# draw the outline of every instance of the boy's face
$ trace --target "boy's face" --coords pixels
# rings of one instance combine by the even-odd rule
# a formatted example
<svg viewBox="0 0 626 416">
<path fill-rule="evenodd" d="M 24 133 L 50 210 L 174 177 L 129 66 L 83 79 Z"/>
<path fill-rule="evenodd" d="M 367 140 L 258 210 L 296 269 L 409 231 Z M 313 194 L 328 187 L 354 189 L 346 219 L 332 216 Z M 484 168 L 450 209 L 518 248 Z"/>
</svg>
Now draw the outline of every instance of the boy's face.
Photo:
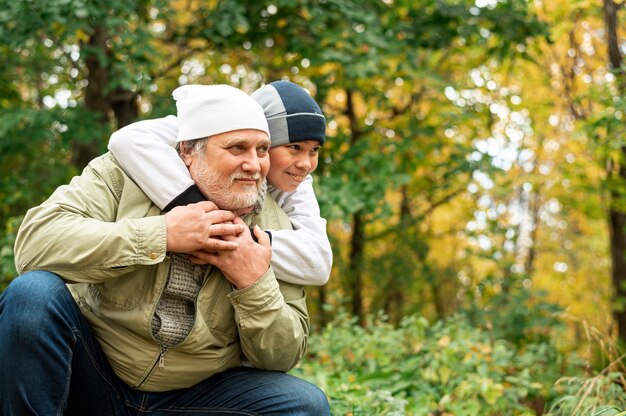
<svg viewBox="0 0 626 416">
<path fill-rule="evenodd" d="M 270 160 L 270 169 L 267 177 L 268 183 L 281 190 L 286 192 L 290 192 L 294 191 L 307 175 L 315 170 L 318 164 L 318 155 L 321 144 L 316 140 L 305 140 L 272 148 L 269 150 Z"/>
<path fill-rule="evenodd" d="M 220 209 L 231 210 L 241 215 L 250 211 L 257 200 L 260 189 L 269 169 L 270 161 L 268 153 L 270 142 L 267 134 L 258 130 L 246 129 L 227 132 L 212 136 L 208 139 L 204 148 L 197 153 L 183 154 L 183 159 L 189 170 L 192 178 L 204 196 L 215 203 Z"/>
</svg>

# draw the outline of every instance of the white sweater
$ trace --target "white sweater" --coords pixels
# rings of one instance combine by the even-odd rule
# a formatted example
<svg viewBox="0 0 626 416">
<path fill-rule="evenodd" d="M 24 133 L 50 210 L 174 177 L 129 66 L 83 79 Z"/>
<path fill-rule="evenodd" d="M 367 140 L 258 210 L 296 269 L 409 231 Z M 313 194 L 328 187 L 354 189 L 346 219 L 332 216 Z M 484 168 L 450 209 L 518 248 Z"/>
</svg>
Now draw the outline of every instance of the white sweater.
<svg viewBox="0 0 626 416">
<path fill-rule="evenodd" d="M 168 116 L 164 118 L 140 121 L 127 126 L 114 133 L 111 137 L 108 147 L 126 172 L 141 188 L 152 201 L 162 209 L 194 184 L 187 168 L 175 149 L 178 125 L 176 116 Z M 318 203 L 313 190 L 313 178 L 309 175 L 294 192 L 286 193 L 268 184 L 268 191 L 289 217 L 295 230 L 269 230 L 272 235 L 272 264 L 277 278 L 287 282 L 304 285 L 323 285 L 328 281 L 332 264 L 332 252 L 326 232 L 326 220 L 321 217 Z"/>
</svg>

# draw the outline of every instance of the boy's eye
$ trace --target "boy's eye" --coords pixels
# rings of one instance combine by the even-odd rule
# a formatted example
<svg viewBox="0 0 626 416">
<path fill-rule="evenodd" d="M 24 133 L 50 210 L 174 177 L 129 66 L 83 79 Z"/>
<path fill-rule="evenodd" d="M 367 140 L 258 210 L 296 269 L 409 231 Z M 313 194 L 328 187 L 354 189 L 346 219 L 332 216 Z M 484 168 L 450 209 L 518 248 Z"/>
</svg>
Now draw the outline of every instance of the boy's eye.
<svg viewBox="0 0 626 416">
<path fill-rule="evenodd" d="M 311 148 L 311 153 L 314 154 L 320 153 L 319 152 L 321 148 L 322 147 L 317 146 L 319 147 L 316 147 L 312 149 Z"/>
<path fill-rule="evenodd" d="M 289 145 L 289 149 L 290 148 L 295 151 L 300 151 L 301 148 L 300 145 L 296 144 L 291 144 L 293 145 Z"/>
</svg>

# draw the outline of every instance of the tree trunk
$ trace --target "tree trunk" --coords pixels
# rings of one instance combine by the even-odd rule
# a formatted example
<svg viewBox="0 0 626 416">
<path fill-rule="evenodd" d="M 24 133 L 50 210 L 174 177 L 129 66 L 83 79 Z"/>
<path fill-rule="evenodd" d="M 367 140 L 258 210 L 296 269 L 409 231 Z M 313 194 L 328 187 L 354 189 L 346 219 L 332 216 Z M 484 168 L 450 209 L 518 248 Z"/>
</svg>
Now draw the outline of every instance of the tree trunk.
<svg viewBox="0 0 626 416">
<path fill-rule="evenodd" d="M 538 222 L 537 222 L 539 206 L 539 196 L 537 192 L 534 192 L 529 196 L 530 200 L 529 202 L 530 222 L 532 228 L 530 232 L 530 246 L 525 260 L 524 269 L 525 274 L 529 277 L 532 277 L 534 270 L 536 255 L 536 245 L 538 229 Z"/>
<path fill-rule="evenodd" d="M 115 117 L 118 129 L 132 123 L 137 119 L 139 112 L 137 94 L 130 91 L 126 91 L 118 89 L 110 96 L 111 108 Z"/>
<path fill-rule="evenodd" d="M 352 217 L 352 235 L 350 245 L 350 256 L 346 279 L 348 292 L 351 297 L 352 314 L 358 318 L 360 324 L 363 324 L 364 312 L 362 295 L 363 273 L 363 265 L 365 241 L 365 224 L 362 211 L 356 211 Z M 350 144 L 353 145 L 358 142 L 363 134 L 358 125 L 354 102 L 354 95 L 352 90 L 348 88 L 346 91 L 346 106 L 344 112 L 349 121 L 351 133 L 351 137 Z"/>
<path fill-rule="evenodd" d="M 98 120 L 100 126 L 94 126 L 94 132 L 109 132 L 109 122 L 111 115 L 116 119 L 117 128 L 121 128 L 137 119 L 138 111 L 137 94 L 132 92 L 119 89 L 113 92 L 109 92 L 110 82 L 109 70 L 112 53 L 107 43 L 109 35 L 104 27 L 96 26 L 88 42 L 89 51 L 85 59 L 85 63 L 88 70 L 87 83 L 85 90 L 85 105 L 88 110 L 99 115 Z M 72 161 L 80 170 L 101 152 L 98 140 L 92 137 L 74 141 Z"/>
<path fill-rule="evenodd" d="M 317 297 L 316 301 L 318 306 L 318 314 L 317 312 L 318 319 L 318 323 L 320 328 L 324 328 L 328 324 L 329 320 L 328 312 L 326 311 L 325 306 L 327 302 L 327 295 L 326 286 L 321 286 L 317 288 Z"/>
<path fill-rule="evenodd" d="M 398 324 L 403 317 L 404 302 L 404 295 L 401 289 L 395 288 L 389 288 L 385 298 L 384 306 L 384 310 L 389 319 L 389 322 L 393 324 Z"/>
<path fill-rule="evenodd" d="M 102 129 L 107 132 L 109 104 L 105 92 L 109 84 L 109 80 L 106 55 L 108 55 L 107 36 L 106 30 L 102 27 L 96 26 L 88 42 L 89 52 L 85 59 L 86 66 L 88 70 L 87 81 L 87 85 L 85 89 L 85 104 L 87 109 L 94 113 L 99 114 L 98 120 L 101 126 L 94 126 L 94 131 L 96 132 Z M 80 169 L 84 168 L 89 162 L 99 154 L 99 150 L 98 143 L 90 138 L 81 138 L 81 140 L 75 140 L 73 144 L 73 153 L 72 160 L 74 164 Z"/>
<path fill-rule="evenodd" d="M 624 304 L 626 300 L 626 212 L 619 206 L 623 206 L 623 200 L 626 196 L 616 191 L 611 191 L 609 219 L 611 246 L 612 272 L 612 281 L 615 299 L 620 306 L 613 311 L 614 320 L 617 325 L 618 335 L 621 340 L 626 341 L 626 308 Z M 624 3 L 616 3 L 612 0 L 604 0 L 603 4 L 607 33 L 607 42 L 610 65 L 615 71 L 623 67 L 623 57 L 620 51 L 617 31 L 618 23 L 618 10 Z M 626 183 L 626 147 L 622 146 L 620 157 L 616 162 L 616 167 L 609 174 L 622 183 Z M 623 97 L 626 92 L 626 74 L 619 70 L 616 74 L 619 94 Z"/>
<path fill-rule="evenodd" d="M 621 340 L 626 341 L 626 309 L 624 305 L 626 302 L 626 215 L 613 207 L 610 210 L 611 251 L 612 267 L 612 281 L 616 303 L 620 306 L 613 311 L 613 317 L 618 329 L 618 335 Z M 620 168 L 621 177 L 626 181 L 626 169 Z M 621 197 L 612 195 L 613 199 Z"/>
<path fill-rule="evenodd" d="M 353 315 L 359 319 L 359 323 L 363 324 L 363 317 L 362 280 L 364 241 L 364 227 L 362 214 L 360 211 L 353 214 L 352 231 L 352 236 L 350 246 L 350 259 L 347 280 L 349 292 L 351 296 L 351 305 Z"/>
<path fill-rule="evenodd" d="M 402 317 L 405 301 L 405 293 L 402 289 L 402 284 L 394 279 L 391 283 L 391 287 L 387 287 L 383 294 L 383 308 L 386 314 L 389 318 L 390 322 L 394 323 L 398 323 Z M 407 185 L 402 185 L 400 189 L 401 196 L 399 217 L 399 221 L 402 226 L 401 230 L 405 230 L 411 222 L 412 216 L 410 204 L 410 199 Z"/>
</svg>

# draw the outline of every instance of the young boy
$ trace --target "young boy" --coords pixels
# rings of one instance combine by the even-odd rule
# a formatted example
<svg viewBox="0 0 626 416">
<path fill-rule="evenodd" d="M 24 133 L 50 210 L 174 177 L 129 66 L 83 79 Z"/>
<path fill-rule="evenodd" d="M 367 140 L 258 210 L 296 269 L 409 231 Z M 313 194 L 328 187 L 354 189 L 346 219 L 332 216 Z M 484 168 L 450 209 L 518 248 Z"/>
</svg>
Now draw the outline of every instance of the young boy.
<svg viewBox="0 0 626 416">
<path fill-rule="evenodd" d="M 269 192 L 289 217 L 295 230 L 266 230 L 271 237 L 272 245 L 272 265 L 279 279 L 292 283 L 303 285 L 323 285 L 328 281 L 332 264 L 332 252 L 326 232 L 326 220 L 321 217 L 318 204 L 313 189 L 311 173 L 317 168 L 318 152 L 325 140 L 325 119 L 319 105 L 304 89 L 288 81 L 277 81 L 264 86 L 253 93 L 251 97 L 262 106 L 269 125 L 271 143 L 270 156 L 270 168 L 267 178 Z M 177 135 L 179 128 L 176 116 L 169 116 L 165 118 L 141 121 L 122 128 L 111 136 L 109 148 L 126 172 L 161 209 L 168 211 L 177 206 L 205 200 L 191 178 L 188 170 L 175 149 Z"/>
</svg>

